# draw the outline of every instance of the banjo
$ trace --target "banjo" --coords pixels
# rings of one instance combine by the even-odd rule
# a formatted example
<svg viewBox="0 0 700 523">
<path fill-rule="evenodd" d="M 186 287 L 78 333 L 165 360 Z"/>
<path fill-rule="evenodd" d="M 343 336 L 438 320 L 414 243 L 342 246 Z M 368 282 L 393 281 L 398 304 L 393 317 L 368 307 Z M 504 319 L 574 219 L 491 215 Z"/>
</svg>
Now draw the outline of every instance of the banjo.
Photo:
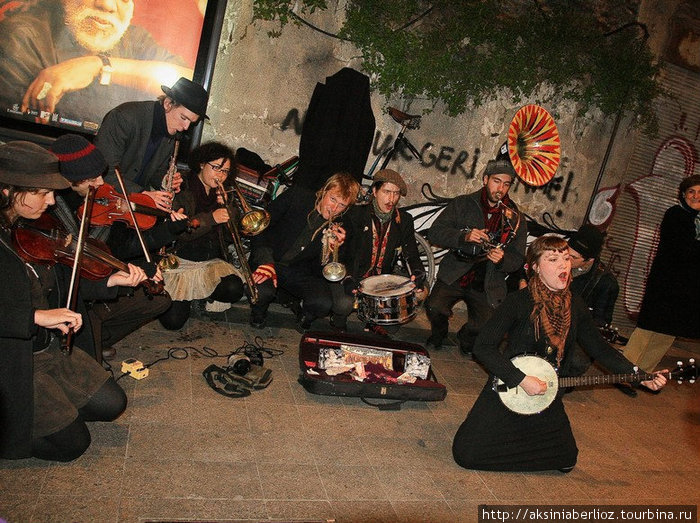
<svg viewBox="0 0 700 523">
<path fill-rule="evenodd" d="M 537 414 L 546 409 L 553 402 L 560 387 L 611 385 L 619 383 L 638 383 L 655 378 L 653 374 L 642 373 L 638 372 L 627 374 L 596 375 L 573 377 L 559 377 L 554 367 L 542 357 L 533 355 L 519 355 L 510 360 L 516 367 L 527 375 L 535 376 L 547 383 L 547 389 L 544 394 L 530 396 L 519 386 L 510 389 L 497 377 L 493 378 L 492 389 L 498 394 L 501 401 L 512 412 L 525 415 Z M 677 362 L 677 367 L 668 376 L 669 380 L 673 378 L 680 382 L 687 379 L 690 383 L 694 383 L 698 376 L 698 370 L 695 365 L 695 360 L 690 358 L 686 367 L 681 361 Z"/>
</svg>

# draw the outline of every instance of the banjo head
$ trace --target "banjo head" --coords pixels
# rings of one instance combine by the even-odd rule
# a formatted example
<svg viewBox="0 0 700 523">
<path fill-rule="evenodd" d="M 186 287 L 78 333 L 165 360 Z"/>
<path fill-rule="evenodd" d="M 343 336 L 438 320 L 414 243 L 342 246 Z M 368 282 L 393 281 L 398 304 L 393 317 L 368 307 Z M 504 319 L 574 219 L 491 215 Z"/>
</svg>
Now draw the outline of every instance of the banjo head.
<svg viewBox="0 0 700 523">
<path fill-rule="evenodd" d="M 499 398 L 508 409 L 519 414 L 528 415 L 538 414 L 547 408 L 555 399 L 558 389 L 558 377 L 554 368 L 548 361 L 538 356 L 530 355 L 512 357 L 511 362 L 520 370 L 527 375 L 535 376 L 547 383 L 547 391 L 542 395 L 529 396 L 520 386 L 503 390 L 498 389 Z M 503 385 L 502 381 L 498 380 L 497 385 Z"/>
</svg>

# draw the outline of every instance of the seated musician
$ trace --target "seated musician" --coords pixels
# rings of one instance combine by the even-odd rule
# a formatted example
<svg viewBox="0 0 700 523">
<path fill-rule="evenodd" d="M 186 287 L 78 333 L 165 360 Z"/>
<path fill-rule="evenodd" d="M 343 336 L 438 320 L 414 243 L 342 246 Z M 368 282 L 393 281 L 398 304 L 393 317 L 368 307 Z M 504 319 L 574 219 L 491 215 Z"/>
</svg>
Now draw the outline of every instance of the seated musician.
<svg viewBox="0 0 700 523">
<path fill-rule="evenodd" d="M 172 306 L 158 318 L 166 329 L 175 330 L 181 328 L 189 318 L 192 299 L 208 299 L 208 310 L 224 310 L 241 299 L 244 293 L 243 283 L 237 269 L 225 260 L 229 260 L 228 246 L 232 241 L 231 234 L 225 226 L 230 219 L 235 225 L 239 216 L 229 216 L 219 192 L 219 184 L 223 184 L 235 169 L 234 151 L 222 143 L 209 142 L 193 150 L 189 156 L 190 172 L 185 174 L 181 191 L 177 193 L 174 200 L 176 208 L 183 208 L 188 216 L 198 223 L 198 227 L 179 235 L 174 251 L 180 259 L 178 268 L 165 272 L 166 282 L 173 301 Z M 219 308 L 209 307 L 210 303 Z"/>
<path fill-rule="evenodd" d="M 153 198 L 157 207 L 166 211 L 171 208 L 173 193 L 178 191 L 182 181 L 180 173 L 174 171 L 171 181 L 166 177 L 172 162 L 180 135 L 207 117 L 205 113 L 209 96 L 202 86 L 185 78 L 180 78 L 172 87 L 160 86 L 165 94 L 154 101 L 126 102 L 116 107 L 105 115 L 95 140 L 95 144 L 105 156 L 110 169 L 105 179 L 108 183 L 117 186 L 114 169 L 118 166 L 124 178 L 127 190 L 131 192 L 143 191 Z"/>
<path fill-rule="evenodd" d="M 170 308 L 171 300 L 167 294 L 153 296 L 146 293 L 143 288 L 133 289 L 121 289 L 118 296 L 107 301 L 97 300 L 90 303 L 89 310 L 94 340 L 94 354 L 98 361 L 114 358 L 115 353 L 114 344 Z M 56 203 L 51 212 L 61 223 L 67 231 L 75 235 L 79 229 L 77 210 L 83 202 L 90 186 L 98 188 L 104 184 L 103 176 L 107 169 L 107 164 L 101 152 L 82 136 L 67 134 L 58 138 L 51 146 L 52 152 L 58 156 L 61 174 L 70 181 L 70 187 L 56 193 Z M 110 246 L 115 257 L 122 260 L 132 260 L 143 256 L 143 250 L 134 229 L 128 227 L 123 223 L 116 223 L 111 226 L 91 227 L 90 236 L 104 242 Z M 147 248 L 153 251 L 175 240 L 178 233 L 185 229 L 185 216 L 180 213 L 171 213 L 171 219 L 160 222 L 143 234 Z M 78 335 L 85 351 L 92 352 L 86 329 Z M 157 269 L 154 263 L 149 265 L 144 262 L 139 262 L 147 271 L 149 276 L 156 276 Z"/>
<path fill-rule="evenodd" d="M 355 203 L 360 188 L 357 182 L 350 174 L 339 173 L 330 177 L 317 193 L 302 186 L 295 186 L 284 192 L 267 207 L 271 218 L 270 224 L 264 232 L 252 238 L 250 264 L 254 271 L 252 276 L 258 290 L 258 302 L 251 305 L 250 325 L 257 328 L 264 328 L 269 304 L 274 300 L 278 290 L 282 290 L 302 302 L 301 314 L 297 317 L 299 330 L 308 330 L 315 319 L 327 316 L 331 312 L 339 317 L 347 317 L 353 305 L 352 300 L 346 296 L 341 283 L 327 281 L 322 274 L 323 263 L 330 261 L 329 254 L 342 245 L 346 234 L 344 227 L 337 221 L 349 207 Z"/>
<path fill-rule="evenodd" d="M 85 328 L 85 314 L 67 308 L 67 298 L 72 267 L 54 263 L 55 246 L 47 240 L 43 246 L 34 238 L 29 244 L 39 252 L 31 254 L 34 260 L 48 258 L 46 264 L 24 261 L 17 253 L 30 251 L 29 245 L 21 245 L 20 236 L 31 231 L 27 226 L 42 215 L 54 202 L 54 190 L 68 188 L 69 182 L 60 175 L 56 156 L 30 142 L 11 142 L 0 145 L 0 268 L 5 278 L 0 290 L 0 306 L 5 318 L 0 327 L 0 457 L 10 459 L 33 457 L 46 460 L 71 461 L 87 451 L 91 440 L 85 421 L 110 421 L 116 419 L 126 408 L 126 395 L 112 377 L 91 357 L 77 347 L 62 355 L 62 335 Z M 86 297 L 107 297 L 116 295 L 116 286 L 136 286 L 146 278 L 144 270 L 128 264 L 129 272 L 117 272 L 99 281 L 79 280 L 79 292 Z"/>
<path fill-rule="evenodd" d="M 460 351 L 466 355 L 471 354 L 474 341 L 482 325 L 507 295 L 506 276 L 523 265 L 527 233 L 527 228 L 524 220 L 513 223 L 507 216 L 513 211 L 517 212 L 517 207 L 507 194 L 516 177 L 516 172 L 507 156 L 502 158 L 489 161 L 482 177 L 483 187 L 471 194 L 458 196 L 451 201 L 434 221 L 427 234 L 431 243 L 451 250 L 441 261 L 436 281 L 426 302 L 426 311 L 431 324 L 431 334 L 426 343 L 426 348 L 430 351 L 440 349 L 447 335 L 453 306 L 461 300 L 467 304 L 468 320 L 458 331 L 457 336 Z"/>
<path fill-rule="evenodd" d="M 419 298 L 426 293 L 423 288 L 425 273 L 415 240 L 413 218 L 409 213 L 398 208 L 400 197 L 407 195 L 407 185 L 399 173 L 390 169 L 383 169 L 376 173 L 371 190 L 371 202 L 363 206 L 356 205 L 349 213 L 349 246 L 346 250 L 348 261 L 348 279 L 343 282 L 346 291 L 355 290 L 363 279 L 380 274 L 389 274 L 394 271 L 398 258 L 402 257 L 411 279 L 415 284 Z M 379 325 L 368 323 L 365 329 L 383 335 L 387 334 L 386 330 Z M 346 330 L 346 320 L 334 321 L 334 327 L 340 330 Z"/>
<path fill-rule="evenodd" d="M 582 297 L 590 312 L 595 324 L 602 330 L 611 324 L 615 305 L 619 291 L 619 285 L 615 276 L 605 266 L 600 259 L 600 256 L 604 241 L 604 235 L 597 228 L 590 224 L 585 224 L 569 238 L 569 252 L 572 268 L 571 292 Z M 579 376 L 584 374 L 594 361 L 585 354 L 581 347 L 576 344 L 569 376 Z M 636 390 L 628 385 L 620 383 L 615 386 L 628 396 L 636 397 Z"/>
<path fill-rule="evenodd" d="M 549 385 L 535 374 L 526 374 L 510 360 L 524 353 L 539 356 L 558 369 L 558 375 L 566 376 L 572 361 L 574 343 L 578 343 L 608 369 L 614 372 L 629 374 L 635 373 L 634 366 L 602 338 L 581 298 L 570 291 L 571 263 L 566 241 L 554 235 L 540 237 L 530 245 L 527 252 L 528 288 L 509 294 L 481 330 L 474 344 L 474 355 L 491 375 L 469 413 L 455 435 L 452 448 L 455 461 L 464 468 L 479 470 L 508 471 L 572 470 L 577 461 L 578 450 L 562 400 L 562 393 L 555 394 L 552 403 L 539 413 L 521 414 L 506 407 L 493 387 L 493 376 L 500 378 L 511 390 L 518 386 L 519 401 L 524 401 L 530 396 L 544 395 Z M 660 372 L 641 384 L 652 390 L 660 390 L 667 380 Z M 507 346 L 502 353 L 501 343 L 507 334 Z"/>
</svg>

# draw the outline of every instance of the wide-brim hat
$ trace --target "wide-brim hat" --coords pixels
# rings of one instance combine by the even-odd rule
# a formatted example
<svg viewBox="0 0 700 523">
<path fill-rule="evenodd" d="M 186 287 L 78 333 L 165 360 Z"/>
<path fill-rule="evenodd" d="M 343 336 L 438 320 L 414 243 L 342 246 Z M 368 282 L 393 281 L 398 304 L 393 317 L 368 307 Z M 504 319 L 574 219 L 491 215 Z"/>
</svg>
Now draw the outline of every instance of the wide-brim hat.
<svg viewBox="0 0 700 523">
<path fill-rule="evenodd" d="M 402 196 L 407 196 L 407 185 L 399 173 L 393 170 L 389 169 L 383 169 L 378 171 L 373 178 L 374 182 L 388 182 L 393 184 L 399 188 Z"/>
<path fill-rule="evenodd" d="M 209 95 L 202 86 L 181 76 L 172 87 L 172 88 L 161 84 L 161 88 L 165 94 L 177 103 L 185 107 L 199 116 L 203 119 L 208 119 L 206 112 L 208 103 Z"/>
<path fill-rule="evenodd" d="M 11 141 L 0 146 L 0 182 L 10 185 L 29 188 L 36 188 L 56 190 L 63 189 L 70 187 L 70 182 L 60 174 L 58 158 L 52 153 L 35 143 L 24 141 Z"/>
<path fill-rule="evenodd" d="M 90 142 L 85 138 L 79 135 L 73 134 L 66 134 L 59 137 L 51 146 L 50 150 L 58 157 L 60 173 L 71 182 L 80 182 L 89 179 L 96 178 L 105 174 L 108 166 L 103 154 Z"/>
</svg>

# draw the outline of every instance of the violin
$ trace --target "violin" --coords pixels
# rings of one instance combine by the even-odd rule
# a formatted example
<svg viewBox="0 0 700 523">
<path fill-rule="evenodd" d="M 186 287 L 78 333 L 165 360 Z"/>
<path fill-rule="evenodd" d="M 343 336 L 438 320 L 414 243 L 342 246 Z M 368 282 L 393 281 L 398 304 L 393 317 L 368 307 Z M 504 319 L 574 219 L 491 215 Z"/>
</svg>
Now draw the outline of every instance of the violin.
<svg viewBox="0 0 700 523">
<path fill-rule="evenodd" d="M 134 219 L 129 211 L 129 207 L 126 198 L 117 192 L 113 185 L 103 184 L 97 189 L 89 224 L 97 226 L 106 226 L 111 225 L 116 221 L 124 222 L 130 227 L 135 228 Z M 129 200 L 139 229 L 144 230 L 150 229 L 156 224 L 158 217 L 169 217 L 170 213 L 157 208 L 153 199 L 145 193 L 130 193 Z M 84 204 L 78 208 L 78 214 L 82 216 Z"/>
<path fill-rule="evenodd" d="M 12 240 L 16 251 L 25 261 L 42 265 L 53 265 L 57 263 L 72 267 L 74 262 L 77 243 L 77 238 L 66 231 L 55 218 L 48 214 L 44 213 L 37 219 L 30 222 L 19 222 L 12 230 Z M 83 250 L 83 256 L 81 266 L 80 275 L 88 279 L 97 280 L 108 277 L 116 270 L 129 272 L 128 265 L 112 255 L 108 246 L 99 240 L 87 236 Z M 141 282 L 148 294 L 157 295 L 164 293 L 164 283 L 147 279 Z"/>
</svg>

